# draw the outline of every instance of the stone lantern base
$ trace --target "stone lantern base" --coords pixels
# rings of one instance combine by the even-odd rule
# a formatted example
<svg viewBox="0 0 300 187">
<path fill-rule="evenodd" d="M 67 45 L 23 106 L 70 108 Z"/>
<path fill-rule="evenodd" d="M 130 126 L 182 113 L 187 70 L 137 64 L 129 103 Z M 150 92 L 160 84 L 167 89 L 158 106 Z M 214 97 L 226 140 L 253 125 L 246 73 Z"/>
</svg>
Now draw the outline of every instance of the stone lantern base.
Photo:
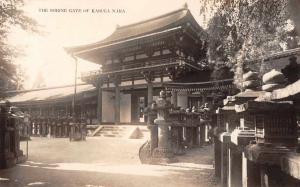
<svg viewBox="0 0 300 187">
<path fill-rule="evenodd" d="M 174 156 L 174 154 L 171 150 L 167 149 L 157 148 L 155 149 L 154 149 L 151 160 L 152 165 L 153 164 L 159 164 L 170 163 L 177 162 L 177 160 Z"/>
</svg>

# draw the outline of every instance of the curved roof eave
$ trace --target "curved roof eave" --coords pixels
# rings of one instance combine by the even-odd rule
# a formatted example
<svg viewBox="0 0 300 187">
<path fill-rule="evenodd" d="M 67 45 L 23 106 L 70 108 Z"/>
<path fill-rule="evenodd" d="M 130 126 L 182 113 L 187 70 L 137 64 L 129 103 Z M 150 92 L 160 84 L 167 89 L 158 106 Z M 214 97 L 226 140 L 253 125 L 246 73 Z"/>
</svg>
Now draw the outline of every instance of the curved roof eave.
<svg viewBox="0 0 300 187">
<path fill-rule="evenodd" d="M 99 47 L 113 43 L 118 42 L 140 36 L 145 35 L 163 30 L 181 25 L 181 26 L 186 22 L 190 21 L 193 26 L 203 34 L 206 33 L 203 28 L 199 25 L 192 15 L 188 9 L 183 8 L 178 10 L 153 18 L 132 24 L 119 27 L 109 36 L 101 41 L 90 44 L 84 45 L 65 48 L 66 51 L 71 54 L 73 53 L 77 53 L 81 51 L 88 50 L 97 47 Z"/>
</svg>

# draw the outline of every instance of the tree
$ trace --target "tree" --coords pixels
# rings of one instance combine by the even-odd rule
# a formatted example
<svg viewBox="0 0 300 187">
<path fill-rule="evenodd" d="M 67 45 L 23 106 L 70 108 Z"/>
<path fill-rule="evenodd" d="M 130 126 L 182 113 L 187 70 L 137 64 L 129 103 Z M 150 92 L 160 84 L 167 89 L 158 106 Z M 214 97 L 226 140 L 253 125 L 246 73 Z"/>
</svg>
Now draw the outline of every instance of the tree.
<svg viewBox="0 0 300 187">
<path fill-rule="evenodd" d="M 208 23 L 207 30 L 210 36 L 209 47 L 209 58 L 211 62 L 218 61 L 233 69 L 238 77 L 242 72 L 240 68 L 245 60 L 248 60 L 258 58 L 264 55 L 280 51 L 284 49 L 293 48 L 297 46 L 299 42 L 297 41 L 298 37 L 295 33 L 295 29 L 287 8 L 288 0 L 272 0 L 268 1 L 252 0 L 216 0 L 212 1 L 208 0 L 204 0 L 201 9 L 201 13 L 205 18 L 209 17 L 210 19 Z"/>
<path fill-rule="evenodd" d="M 35 20 L 25 15 L 24 11 L 20 8 L 24 5 L 23 0 L 2 0 L 0 3 L 0 65 L 1 79 L 7 79 L 2 81 L 3 82 L 12 81 L 16 88 L 19 79 L 21 79 L 17 69 L 17 65 L 13 63 L 14 58 L 15 58 L 19 55 L 20 49 L 16 49 L 9 45 L 7 39 L 8 35 L 13 29 L 20 28 L 24 30 L 33 32 L 37 32 L 37 24 Z"/>
</svg>

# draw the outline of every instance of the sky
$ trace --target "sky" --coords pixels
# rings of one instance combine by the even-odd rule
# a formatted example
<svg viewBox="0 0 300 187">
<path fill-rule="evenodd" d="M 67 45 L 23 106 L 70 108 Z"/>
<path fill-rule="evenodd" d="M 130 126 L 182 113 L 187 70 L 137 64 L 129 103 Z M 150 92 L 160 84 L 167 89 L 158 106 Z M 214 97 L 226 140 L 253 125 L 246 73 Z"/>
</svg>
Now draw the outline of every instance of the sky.
<svg viewBox="0 0 300 187">
<path fill-rule="evenodd" d="M 66 85 L 74 83 L 75 61 L 64 51 L 64 47 L 92 43 L 103 39 L 111 34 L 116 29 L 117 25 L 125 25 L 140 21 L 161 15 L 180 8 L 186 3 L 193 15 L 200 25 L 204 25 L 200 12 L 200 0 L 105 0 L 25 0 L 25 4 L 23 8 L 27 15 L 35 19 L 41 25 L 39 28 L 42 34 L 34 34 L 19 30 L 16 30 L 11 33 L 9 40 L 12 45 L 23 50 L 23 55 L 16 59 L 16 63 L 20 65 L 24 70 L 26 79 L 24 85 L 25 89 L 32 89 L 37 81 L 43 79 L 47 87 Z M 99 65 L 94 64 L 83 60 L 79 60 L 78 67 L 78 78 L 82 72 L 100 69 Z M 110 13 L 91 13 L 92 9 L 109 9 Z M 50 9 L 65 9 L 68 11 L 58 13 L 54 12 L 50 12 Z M 126 11 L 121 13 L 112 13 L 111 9 L 120 9 Z M 49 11 L 41 11 L 46 8 Z M 75 10 L 80 8 L 81 12 Z M 89 12 L 82 12 L 88 9 Z"/>
</svg>

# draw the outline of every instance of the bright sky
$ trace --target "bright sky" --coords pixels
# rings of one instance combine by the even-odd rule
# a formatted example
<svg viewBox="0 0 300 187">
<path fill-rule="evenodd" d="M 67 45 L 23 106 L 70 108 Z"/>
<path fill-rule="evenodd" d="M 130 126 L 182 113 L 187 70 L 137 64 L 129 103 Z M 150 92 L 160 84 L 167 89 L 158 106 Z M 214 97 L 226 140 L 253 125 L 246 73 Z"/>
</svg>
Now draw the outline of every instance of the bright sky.
<svg viewBox="0 0 300 187">
<path fill-rule="evenodd" d="M 41 29 L 44 33 L 43 35 L 31 34 L 24 32 L 16 31 L 11 35 L 10 40 L 14 46 L 24 48 L 24 56 L 17 59 L 17 63 L 21 64 L 25 71 L 27 77 L 25 83 L 25 89 L 31 89 L 39 74 L 42 74 L 47 86 L 56 86 L 60 85 L 73 84 L 74 80 L 74 61 L 63 49 L 63 47 L 90 43 L 98 41 L 103 39 L 112 33 L 115 29 L 117 24 L 121 25 L 125 25 L 157 16 L 181 8 L 186 3 L 197 21 L 202 25 L 199 13 L 200 0 L 115 0 L 25 0 L 25 6 L 24 8 L 28 15 L 36 19 L 39 24 L 42 25 Z M 57 8 L 62 9 L 123 9 L 127 12 L 118 14 L 114 13 L 64 13 L 42 12 L 38 10 L 42 8 L 47 9 Z M 78 75 L 82 72 L 96 69 L 100 69 L 97 65 L 79 60 Z"/>
</svg>

